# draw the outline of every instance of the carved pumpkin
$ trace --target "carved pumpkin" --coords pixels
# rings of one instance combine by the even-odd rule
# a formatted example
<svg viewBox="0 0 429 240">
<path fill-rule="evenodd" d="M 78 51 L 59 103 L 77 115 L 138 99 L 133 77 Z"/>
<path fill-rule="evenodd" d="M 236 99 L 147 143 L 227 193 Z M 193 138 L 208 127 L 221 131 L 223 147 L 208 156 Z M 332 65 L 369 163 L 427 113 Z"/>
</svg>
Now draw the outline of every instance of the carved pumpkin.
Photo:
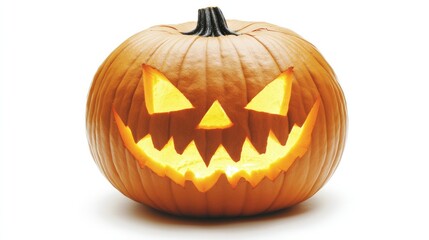
<svg viewBox="0 0 429 240">
<path fill-rule="evenodd" d="M 249 215 L 272 211 L 291 206 L 307 199 L 317 192 L 331 176 L 338 165 L 344 146 L 346 126 L 346 108 L 343 94 L 331 68 L 315 47 L 290 30 L 266 23 L 235 21 L 225 21 L 219 8 L 200 9 L 198 24 L 193 22 L 176 25 L 163 25 L 152 27 L 129 38 L 110 55 L 98 70 L 89 93 L 87 105 L 87 126 L 90 149 L 98 166 L 116 188 L 130 198 L 154 208 L 178 215 L 209 216 L 226 216 Z"/>
</svg>

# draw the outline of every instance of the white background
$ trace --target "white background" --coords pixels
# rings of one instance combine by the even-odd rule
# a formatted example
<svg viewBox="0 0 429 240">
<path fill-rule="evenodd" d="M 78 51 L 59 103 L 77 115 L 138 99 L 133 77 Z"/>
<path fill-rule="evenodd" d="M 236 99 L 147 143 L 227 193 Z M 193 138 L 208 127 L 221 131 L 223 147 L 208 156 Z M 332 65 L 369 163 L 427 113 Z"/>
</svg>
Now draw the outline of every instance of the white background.
<svg viewBox="0 0 429 240">
<path fill-rule="evenodd" d="M 223 239 L 244 237 L 248 239 L 392 239 L 429 239 L 428 185 L 429 181 L 429 84 L 429 8 L 421 1 L 271 1 L 162 1 L 85 1 L 9 0 L 0 2 L 0 60 L 0 111 L 0 239 L 185 239 Z M 171 217 L 148 209 L 122 196 L 102 175 L 91 158 L 86 139 L 85 118 L 86 97 L 95 71 L 111 51 L 129 36 L 153 25 L 196 20 L 196 9 L 212 5 L 220 6 L 227 18 L 269 22 L 292 29 L 317 46 L 335 70 L 347 97 L 349 113 L 349 128 L 346 148 L 339 168 L 327 185 L 311 199 L 290 210 L 269 215 L 242 219 L 204 221 Z"/>
</svg>

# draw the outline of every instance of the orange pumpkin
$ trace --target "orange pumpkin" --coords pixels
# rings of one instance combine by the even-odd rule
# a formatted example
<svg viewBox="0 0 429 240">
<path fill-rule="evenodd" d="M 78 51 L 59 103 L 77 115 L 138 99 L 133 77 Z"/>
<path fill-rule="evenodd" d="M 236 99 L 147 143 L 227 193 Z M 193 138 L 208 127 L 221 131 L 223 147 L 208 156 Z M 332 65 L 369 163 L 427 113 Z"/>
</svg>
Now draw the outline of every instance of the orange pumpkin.
<svg viewBox="0 0 429 240">
<path fill-rule="evenodd" d="M 346 135 L 346 108 L 344 96 L 332 69 L 314 46 L 290 30 L 266 23 L 256 22 L 226 21 L 218 8 L 200 9 L 198 21 L 176 25 L 163 25 L 152 27 L 133 36 L 120 45 L 103 63 L 96 74 L 88 96 L 86 121 L 90 148 L 95 161 L 112 184 L 126 196 L 151 207 L 177 215 L 206 216 L 227 216 L 250 215 L 277 210 L 296 204 L 307 199 L 317 192 L 332 175 L 340 160 Z"/>
</svg>

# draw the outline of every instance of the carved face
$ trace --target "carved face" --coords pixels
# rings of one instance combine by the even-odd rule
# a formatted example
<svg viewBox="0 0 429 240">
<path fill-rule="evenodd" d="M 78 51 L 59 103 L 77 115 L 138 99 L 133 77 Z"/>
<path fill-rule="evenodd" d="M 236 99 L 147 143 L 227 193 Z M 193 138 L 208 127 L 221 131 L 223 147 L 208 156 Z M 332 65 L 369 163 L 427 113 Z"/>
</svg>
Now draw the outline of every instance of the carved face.
<svg viewBox="0 0 429 240">
<path fill-rule="evenodd" d="M 300 157 L 307 151 L 319 108 L 320 100 L 316 100 L 303 123 L 292 123 L 287 119 L 294 78 L 292 68 L 288 69 L 270 81 L 258 91 L 256 95 L 251 96 L 245 105 L 226 101 L 243 98 L 246 94 L 244 90 L 242 96 L 225 97 L 221 95 L 204 105 L 189 90 L 185 93 L 180 90 L 180 86 L 176 86 L 162 73 L 149 65 L 143 64 L 142 69 L 141 85 L 143 85 L 143 91 L 134 93 L 145 99 L 142 107 L 144 118 L 138 120 L 148 123 L 153 133 L 139 134 L 138 129 L 133 129 L 127 126 L 113 107 L 113 112 L 117 127 L 124 144 L 141 166 L 146 166 L 161 175 L 165 174 L 179 184 L 183 185 L 185 181 L 199 179 L 193 183 L 201 191 L 206 191 L 215 183 L 220 174 L 225 174 L 234 187 L 242 176 L 255 187 L 264 176 L 273 179 L 282 171 L 286 171 L 296 159 Z M 249 130 L 250 128 L 257 129 L 256 133 Z M 171 122 L 180 123 L 172 127 Z"/>
<path fill-rule="evenodd" d="M 231 20 L 225 20 L 219 8 L 210 7 L 198 10 L 198 21 L 179 24 L 159 25 L 144 30 L 132 36 L 115 49 L 98 69 L 88 94 L 86 124 L 90 149 L 97 165 L 113 186 L 129 198 L 154 208 L 178 215 L 200 216 L 242 216 L 274 211 L 297 204 L 314 195 L 334 173 L 339 163 L 345 143 L 347 111 L 344 96 L 333 71 L 316 47 L 291 30 L 268 23 Z"/>
</svg>

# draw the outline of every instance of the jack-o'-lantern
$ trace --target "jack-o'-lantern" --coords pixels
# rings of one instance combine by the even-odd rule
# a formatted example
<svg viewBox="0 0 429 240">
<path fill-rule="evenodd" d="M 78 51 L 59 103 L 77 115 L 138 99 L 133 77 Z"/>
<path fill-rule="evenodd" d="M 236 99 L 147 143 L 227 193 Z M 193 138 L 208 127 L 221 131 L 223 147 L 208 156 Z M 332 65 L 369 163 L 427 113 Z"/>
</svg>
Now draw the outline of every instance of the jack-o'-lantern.
<svg viewBox="0 0 429 240">
<path fill-rule="evenodd" d="M 331 176 L 338 165 L 344 146 L 346 126 L 346 109 L 344 97 L 333 71 L 315 47 L 293 32 L 268 23 L 233 21 L 225 21 L 219 8 L 199 9 L 198 22 L 155 26 L 139 33 L 127 40 L 110 55 L 98 70 L 89 93 L 87 105 L 87 125 L 89 144 L 95 161 L 113 185 L 125 195 L 148 206 L 177 215 L 208 216 L 226 216 L 249 215 L 281 209 L 304 201 L 318 191 Z"/>
</svg>

